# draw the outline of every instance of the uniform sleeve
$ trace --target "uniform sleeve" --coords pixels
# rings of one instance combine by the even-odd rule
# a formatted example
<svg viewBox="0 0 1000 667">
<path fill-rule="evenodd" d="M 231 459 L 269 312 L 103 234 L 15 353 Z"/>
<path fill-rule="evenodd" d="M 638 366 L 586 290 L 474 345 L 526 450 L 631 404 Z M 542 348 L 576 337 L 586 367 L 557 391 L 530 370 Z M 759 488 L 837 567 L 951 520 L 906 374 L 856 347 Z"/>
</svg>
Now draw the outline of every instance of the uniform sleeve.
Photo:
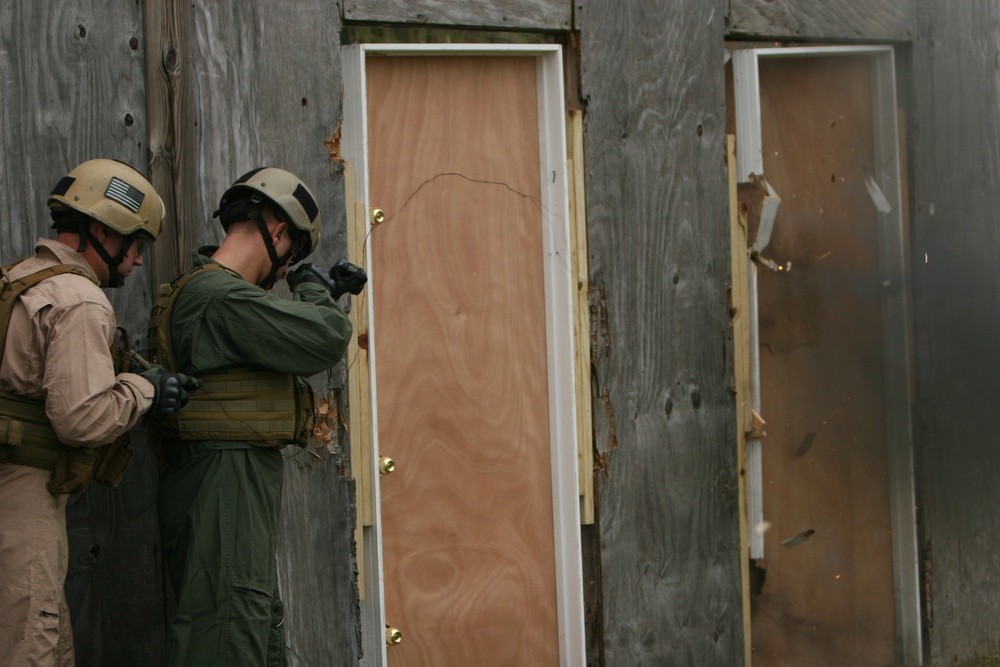
<svg viewBox="0 0 1000 667">
<path fill-rule="evenodd" d="M 65 308 L 55 309 L 49 314 L 43 386 L 46 394 L 46 413 L 61 441 L 70 446 L 96 446 L 108 443 L 132 428 L 151 403 L 154 387 L 140 376 L 125 373 L 116 377 L 109 347 L 115 327 L 114 314 L 108 307 L 92 302 L 81 302 Z"/>
<path fill-rule="evenodd" d="M 248 365 L 305 376 L 325 371 L 335 365 L 346 351 L 352 330 L 349 320 L 324 287 L 309 283 L 298 285 L 292 300 L 279 297 L 252 285 L 241 286 L 232 290 L 219 302 L 213 303 L 207 316 L 214 325 L 201 330 L 211 332 L 212 340 L 194 340 L 192 362 L 196 369 L 208 370 L 199 363 L 199 358 L 218 358 L 220 343 L 228 347 L 223 353 L 230 356 L 232 365 Z M 175 312 L 174 327 L 178 325 Z"/>
</svg>

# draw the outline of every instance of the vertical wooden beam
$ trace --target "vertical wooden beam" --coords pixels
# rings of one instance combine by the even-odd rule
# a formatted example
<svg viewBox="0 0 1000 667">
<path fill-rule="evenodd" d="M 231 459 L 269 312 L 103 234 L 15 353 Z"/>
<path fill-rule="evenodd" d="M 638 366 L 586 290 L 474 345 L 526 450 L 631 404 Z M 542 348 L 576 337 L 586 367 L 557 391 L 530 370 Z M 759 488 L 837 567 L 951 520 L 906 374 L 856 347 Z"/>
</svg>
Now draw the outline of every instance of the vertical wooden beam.
<svg viewBox="0 0 1000 667">
<path fill-rule="evenodd" d="M 360 500 L 362 506 L 363 526 L 373 526 L 374 500 L 373 441 L 373 432 L 370 363 L 366 342 L 353 373 L 357 378 L 360 393 L 359 404 L 354 414 L 358 422 L 355 426 L 359 435 L 361 450 L 361 473 L 363 493 Z M 356 262 L 367 270 L 366 251 L 368 222 L 365 202 L 356 202 L 353 207 L 353 237 L 361 242 Z M 369 315 L 367 299 L 359 301 L 357 308 L 357 328 L 355 332 L 355 341 L 360 350 L 360 341 L 367 339 Z"/>
<path fill-rule="evenodd" d="M 590 357 L 590 330 L 588 297 L 589 287 L 586 235 L 585 185 L 582 110 L 572 110 L 568 112 L 567 124 L 568 174 L 571 247 L 575 285 L 574 310 L 574 327 L 577 393 L 577 426 L 579 473 L 580 515 L 582 524 L 591 526 L 594 522 L 593 468 L 593 437 Z"/>
<path fill-rule="evenodd" d="M 154 286 L 171 280 L 183 270 L 190 240 L 196 236 L 197 213 L 194 183 L 194 139 L 192 101 L 189 91 L 189 67 L 191 35 L 190 3 L 180 0 L 144 0 L 144 18 L 146 39 L 147 111 L 149 122 L 149 170 L 151 182 L 164 200 L 167 217 L 166 228 L 152 248 L 152 271 Z"/>
<path fill-rule="evenodd" d="M 609 665 L 741 664 L 744 654 L 740 594 L 740 550 L 737 453 L 733 441 L 732 357 L 728 352 L 732 326 L 725 300 L 731 276 L 724 153 L 725 89 L 722 54 L 725 0 L 630 3 L 628 9 L 600 0 L 578 0 L 574 5 L 580 36 L 582 98 L 587 101 L 586 146 L 588 253 L 593 301 L 601 319 L 594 331 L 594 435 L 601 472 L 595 479 L 600 546 L 604 661 Z"/>
<path fill-rule="evenodd" d="M 730 235 L 732 281 L 730 291 L 730 310 L 733 327 L 734 389 L 736 400 L 736 431 L 738 458 L 740 468 L 738 485 L 740 524 L 740 564 L 744 642 L 744 667 L 750 667 L 752 642 L 750 619 L 749 566 L 749 530 L 746 479 L 746 435 L 752 428 L 750 347 L 748 268 L 749 263 L 747 229 L 741 223 L 739 212 L 735 142 L 735 135 L 726 135 L 726 157 L 728 169 Z"/>
<path fill-rule="evenodd" d="M 356 500 L 356 518 L 355 535 L 359 593 L 361 599 L 365 598 L 365 566 L 363 528 L 372 525 L 371 404 L 369 365 L 366 339 L 368 318 L 367 299 L 359 297 L 353 300 L 353 307 L 349 315 L 354 330 L 347 352 L 350 417 L 350 445 L 351 473 L 355 480 Z M 364 203 L 355 201 L 355 185 L 353 164 L 344 163 L 344 180 L 346 196 L 348 260 L 367 269 L 366 262 L 365 235 L 366 225 Z"/>
</svg>

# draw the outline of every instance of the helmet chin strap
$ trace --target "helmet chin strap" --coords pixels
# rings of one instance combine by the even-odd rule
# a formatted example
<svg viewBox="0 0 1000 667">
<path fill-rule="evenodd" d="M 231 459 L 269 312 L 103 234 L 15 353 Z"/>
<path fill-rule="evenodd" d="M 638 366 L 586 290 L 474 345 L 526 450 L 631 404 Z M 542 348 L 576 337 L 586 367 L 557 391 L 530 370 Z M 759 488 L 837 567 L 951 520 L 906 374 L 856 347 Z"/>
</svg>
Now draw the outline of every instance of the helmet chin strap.
<svg viewBox="0 0 1000 667">
<path fill-rule="evenodd" d="M 125 237 L 126 241 L 117 255 L 111 256 L 103 245 L 91 232 L 88 225 L 85 229 L 86 238 L 83 234 L 80 235 L 81 241 L 77 251 L 82 253 L 86 248 L 87 238 L 92 245 L 95 251 L 108 267 L 108 287 L 113 288 L 117 288 L 124 285 L 124 276 L 118 272 L 118 268 L 128 252 L 132 244 L 132 239 Z"/>
<path fill-rule="evenodd" d="M 293 253 L 294 247 L 289 250 L 285 255 L 279 257 L 271 238 L 271 232 L 263 218 L 264 201 L 262 196 L 255 193 L 251 197 L 231 202 L 214 212 L 213 217 L 219 217 L 225 229 L 232 223 L 245 220 L 250 220 L 254 221 L 263 241 L 271 265 L 268 274 L 261 280 L 255 284 L 266 290 L 272 289 L 277 280 L 277 273 L 289 260 Z"/>
<path fill-rule="evenodd" d="M 111 256 L 100 240 L 91 232 L 91 223 L 99 221 L 75 211 L 67 215 L 54 218 L 53 228 L 60 232 L 71 232 L 77 234 L 78 242 L 76 252 L 81 253 L 87 252 L 88 242 L 108 268 L 108 283 L 106 287 L 115 288 L 123 286 L 125 278 L 118 272 L 118 268 L 128 253 L 135 240 L 134 235 L 122 235 L 124 243 L 117 255 Z"/>
<path fill-rule="evenodd" d="M 257 215 L 252 216 L 262 237 L 271 263 L 271 267 L 269 272 L 265 278 L 256 284 L 266 290 L 270 290 L 276 283 L 278 270 L 287 263 L 292 254 L 291 250 L 284 255 L 279 257 L 276 249 L 271 239 L 271 233 L 258 210 Z"/>
</svg>

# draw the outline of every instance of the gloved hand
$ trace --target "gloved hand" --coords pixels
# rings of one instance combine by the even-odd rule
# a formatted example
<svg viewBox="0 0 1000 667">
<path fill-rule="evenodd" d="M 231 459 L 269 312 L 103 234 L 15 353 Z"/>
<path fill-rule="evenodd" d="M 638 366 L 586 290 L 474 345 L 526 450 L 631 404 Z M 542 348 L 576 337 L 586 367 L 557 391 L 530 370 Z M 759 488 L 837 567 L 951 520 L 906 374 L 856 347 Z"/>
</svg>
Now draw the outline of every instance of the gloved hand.
<svg viewBox="0 0 1000 667">
<path fill-rule="evenodd" d="M 336 286 L 324 271 L 319 267 L 312 263 L 303 263 L 286 275 L 286 280 L 290 290 L 294 291 L 297 286 L 304 282 L 312 282 L 323 286 L 333 293 Z"/>
<path fill-rule="evenodd" d="M 338 299 L 345 293 L 359 294 L 367 281 L 367 275 L 361 267 L 341 259 L 326 273 L 316 265 L 311 263 L 303 263 L 286 275 L 286 279 L 290 289 L 294 290 L 296 286 L 304 282 L 313 282 L 324 286 L 329 290 L 334 299 Z"/>
<path fill-rule="evenodd" d="M 335 288 L 332 292 L 335 299 L 339 299 L 344 293 L 349 292 L 354 295 L 359 294 L 367 282 L 367 276 L 365 271 L 361 267 L 340 258 L 329 271 L 329 276 L 335 284 Z"/>
<path fill-rule="evenodd" d="M 156 416 L 164 417 L 171 416 L 186 405 L 189 399 L 189 393 L 195 391 L 203 385 L 202 381 L 193 377 L 180 373 L 169 371 L 161 366 L 154 365 L 140 374 L 154 386 L 154 394 L 153 403 L 148 412 Z"/>
</svg>

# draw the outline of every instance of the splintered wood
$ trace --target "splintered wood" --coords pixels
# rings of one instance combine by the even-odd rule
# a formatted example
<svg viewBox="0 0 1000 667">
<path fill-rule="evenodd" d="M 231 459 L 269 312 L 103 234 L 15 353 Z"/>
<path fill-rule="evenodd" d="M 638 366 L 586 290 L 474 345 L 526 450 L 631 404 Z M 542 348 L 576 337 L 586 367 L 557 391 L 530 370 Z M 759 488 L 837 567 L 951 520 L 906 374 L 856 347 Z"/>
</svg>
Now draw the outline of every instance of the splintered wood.
<svg viewBox="0 0 1000 667">
<path fill-rule="evenodd" d="M 334 454 L 339 450 L 338 435 L 338 412 L 336 403 L 331 401 L 327 396 L 320 400 L 317 409 L 316 421 L 313 432 L 313 445 L 318 448 L 326 448 L 329 453 Z"/>
</svg>

